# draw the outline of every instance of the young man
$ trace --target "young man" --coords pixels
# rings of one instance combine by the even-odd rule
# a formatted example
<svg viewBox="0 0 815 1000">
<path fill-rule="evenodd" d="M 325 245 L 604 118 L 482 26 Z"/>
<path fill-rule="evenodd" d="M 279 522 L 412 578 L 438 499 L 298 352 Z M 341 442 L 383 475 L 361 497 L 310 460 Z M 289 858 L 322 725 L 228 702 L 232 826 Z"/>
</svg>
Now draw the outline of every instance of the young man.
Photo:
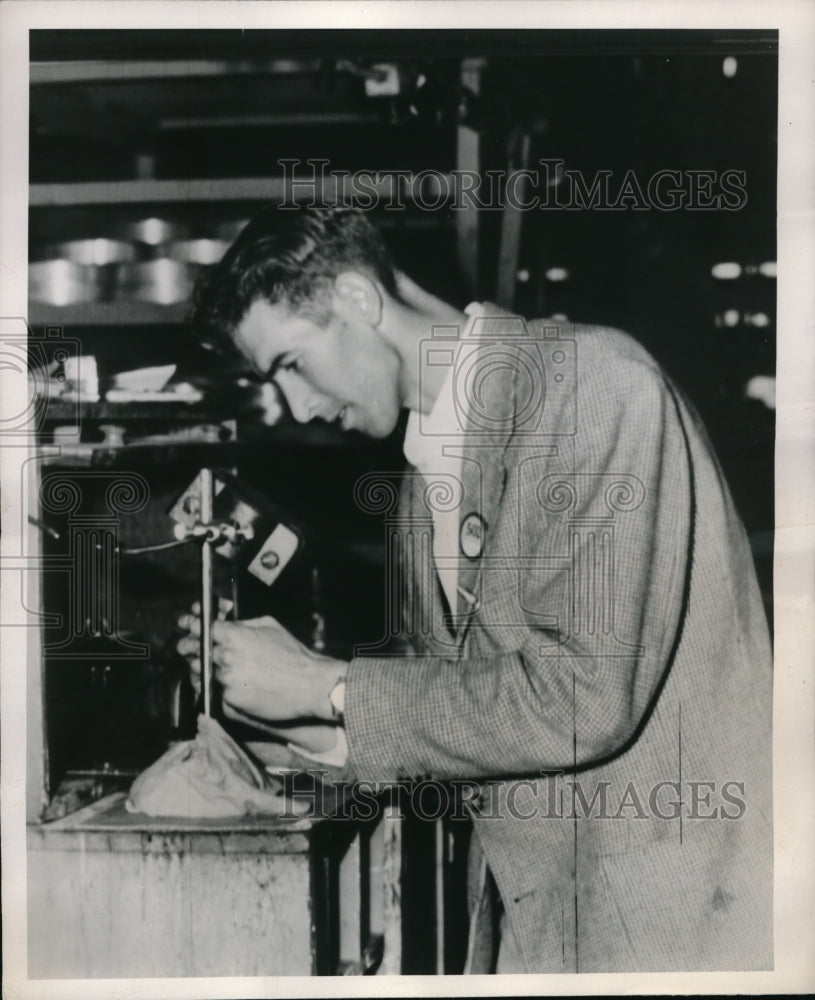
<svg viewBox="0 0 815 1000">
<path fill-rule="evenodd" d="M 487 304 L 454 309 L 394 273 L 379 235 L 363 214 L 346 209 L 286 212 L 267 209 L 243 232 L 197 299 L 196 324 L 229 339 L 262 375 L 278 384 L 296 420 L 322 418 L 379 438 L 393 431 L 401 408 L 410 410 L 400 502 L 400 587 L 411 655 L 364 655 L 346 663 L 313 654 L 270 618 L 214 625 L 215 659 L 226 715 L 264 725 L 316 719 L 296 735 L 301 748 L 319 758 L 343 763 L 352 779 L 374 781 L 425 776 L 479 781 L 473 802 L 472 944 L 483 937 L 493 891 L 503 907 L 498 970 L 520 972 L 754 969 L 772 966 L 771 659 L 766 623 L 745 535 L 699 420 L 650 356 L 626 335 L 612 330 L 523 321 Z M 371 504 L 387 495 L 383 483 L 362 482 L 358 502 Z M 188 615 L 182 653 L 195 655 L 197 624 Z M 472 947 L 468 968 L 488 972 L 487 949 Z"/>
</svg>

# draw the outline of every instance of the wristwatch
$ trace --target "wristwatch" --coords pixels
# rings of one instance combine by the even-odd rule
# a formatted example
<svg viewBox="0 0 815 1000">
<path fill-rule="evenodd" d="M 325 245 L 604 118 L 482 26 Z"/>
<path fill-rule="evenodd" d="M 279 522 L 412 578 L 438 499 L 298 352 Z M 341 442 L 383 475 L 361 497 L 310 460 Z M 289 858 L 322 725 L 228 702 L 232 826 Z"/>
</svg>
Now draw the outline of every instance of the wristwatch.
<svg viewBox="0 0 815 1000">
<path fill-rule="evenodd" d="M 344 711 L 346 683 L 346 677 L 342 676 L 336 681 L 329 694 L 329 699 L 331 706 L 333 716 L 336 721 L 341 723 L 343 719 Z"/>
</svg>

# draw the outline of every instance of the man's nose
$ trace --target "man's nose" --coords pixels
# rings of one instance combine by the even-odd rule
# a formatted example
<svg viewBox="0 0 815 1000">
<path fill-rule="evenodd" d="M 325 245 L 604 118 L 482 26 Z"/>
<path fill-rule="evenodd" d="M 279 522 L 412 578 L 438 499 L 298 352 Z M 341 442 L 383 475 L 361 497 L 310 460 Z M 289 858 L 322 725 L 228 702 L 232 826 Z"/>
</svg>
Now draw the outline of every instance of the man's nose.
<svg viewBox="0 0 815 1000">
<path fill-rule="evenodd" d="M 285 398 L 294 419 L 298 422 L 305 423 L 313 419 L 319 401 L 317 395 L 309 385 L 294 372 L 280 371 L 275 374 L 274 379 Z"/>
</svg>

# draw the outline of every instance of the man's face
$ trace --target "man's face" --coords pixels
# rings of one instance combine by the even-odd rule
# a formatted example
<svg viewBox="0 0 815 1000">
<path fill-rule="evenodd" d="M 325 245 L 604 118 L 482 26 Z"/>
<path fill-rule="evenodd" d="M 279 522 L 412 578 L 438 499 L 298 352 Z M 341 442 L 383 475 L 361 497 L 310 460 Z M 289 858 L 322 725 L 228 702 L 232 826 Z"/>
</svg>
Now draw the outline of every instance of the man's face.
<svg viewBox="0 0 815 1000">
<path fill-rule="evenodd" d="M 374 437 L 385 437 L 394 429 L 402 403 L 399 392 L 399 359 L 396 353 L 364 319 L 333 312 L 325 328 L 294 312 L 286 304 L 255 300 L 235 332 L 235 343 L 259 374 L 275 382 L 284 396 L 294 418 L 299 422 L 307 422 L 315 418 L 338 423 L 346 430 L 356 430 Z"/>
</svg>

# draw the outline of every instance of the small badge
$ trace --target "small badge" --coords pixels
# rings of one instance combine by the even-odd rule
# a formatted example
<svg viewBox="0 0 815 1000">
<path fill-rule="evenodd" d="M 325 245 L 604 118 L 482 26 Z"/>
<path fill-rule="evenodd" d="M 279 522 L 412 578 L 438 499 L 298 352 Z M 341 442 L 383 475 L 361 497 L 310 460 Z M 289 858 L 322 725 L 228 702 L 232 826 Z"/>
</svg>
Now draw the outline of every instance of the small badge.
<svg viewBox="0 0 815 1000">
<path fill-rule="evenodd" d="M 485 523 L 479 514 L 471 513 L 463 519 L 460 529 L 460 549 L 463 555 L 469 559 L 477 559 L 482 553 L 484 545 Z"/>
<path fill-rule="evenodd" d="M 283 524 L 278 524 L 263 544 L 248 567 L 249 572 L 261 580 L 266 586 L 270 586 L 278 577 L 298 549 L 300 540 L 295 532 Z"/>
</svg>

